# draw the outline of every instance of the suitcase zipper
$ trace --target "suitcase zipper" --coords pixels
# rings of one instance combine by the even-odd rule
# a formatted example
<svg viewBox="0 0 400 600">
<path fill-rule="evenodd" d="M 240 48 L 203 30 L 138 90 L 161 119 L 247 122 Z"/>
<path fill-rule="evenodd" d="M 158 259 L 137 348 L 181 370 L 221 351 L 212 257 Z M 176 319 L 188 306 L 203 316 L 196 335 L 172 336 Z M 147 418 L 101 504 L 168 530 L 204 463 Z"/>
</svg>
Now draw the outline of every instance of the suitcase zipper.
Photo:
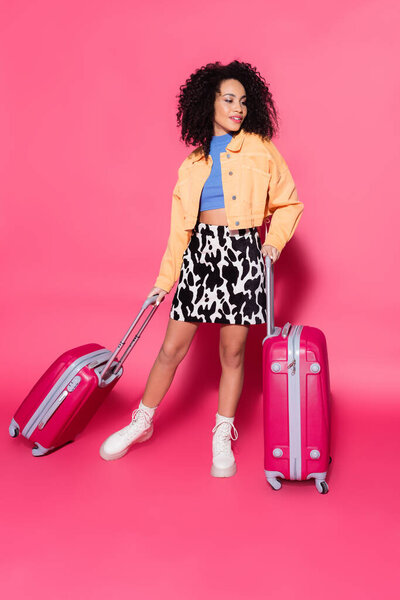
<svg viewBox="0 0 400 600">
<path fill-rule="evenodd" d="M 62 391 L 84 366 L 96 359 L 100 359 L 104 355 L 111 356 L 111 351 L 103 349 L 92 352 L 79 358 L 69 366 L 44 399 L 32 416 L 22 431 L 22 435 L 28 439 L 41 422 L 42 415 L 46 414 L 46 411 L 50 411 L 52 407 L 59 398 Z M 56 396 L 56 400 L 54 403 L 54 396 Z M 53 410 L 55 411 L 59 405 Z M 61 399 L 60 404 L 63 403 Z"/>
<path fill-rule="evenodd" d="M 38 425 L 38 429 L 42 430 L 49 420 L 65 399 L 69 393 L 73 392 L 82 380 L 81 376 L 77 375 L 68 383 L 66 391 L 65 389 L 60 396 L 54 400 L 53 404 L 50 407 L 42 416 L 39 424 Z M 93 362 L 97 364 L 97 360 Z M 90 368 L 90 363 L 87 367 Z"/>
<path fill-rule="evenodd" d="M 48 421 L 63 401 L 68 395 L 68 391 L 66 389 L 55 401 L 51 406 L 49 410 L 43 415 L 38 426 L 38 430 L 42 430 L 47 423 Z"/>
<path fill-rule="evenodd" d="M 296 364 L 299 364 L 300 350 L 300 336 L 303 326 L 297 325 L 292 327 L 288 339 L 288 391 L 289 413 L 289 443 L 290 465 L 290 479 L 297 480 L 301 479 L 301 416 L 300 387 L 300 376 L 299 369 L 296 369 Z"/>
</svg>

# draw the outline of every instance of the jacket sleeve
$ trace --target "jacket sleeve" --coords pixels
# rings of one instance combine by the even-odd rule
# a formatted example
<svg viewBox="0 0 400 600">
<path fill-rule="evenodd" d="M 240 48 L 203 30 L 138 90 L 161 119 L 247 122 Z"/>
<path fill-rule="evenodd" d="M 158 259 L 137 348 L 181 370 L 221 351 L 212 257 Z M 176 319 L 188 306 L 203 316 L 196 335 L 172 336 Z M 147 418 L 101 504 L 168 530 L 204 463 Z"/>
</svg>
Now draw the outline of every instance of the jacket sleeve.
<svg viewBox="0 0 400 600">
<path fill-rule="evenodd" d="M 275 247 L 281 252 L 285 245 L 292 237 L 298 224 L 304 208 L 304 204 L 299 201 L 295 184 L 288 167 L 284 160 L 280 160 L 281 164 L 278 168 L 276 161 L 272 161 L 271 176 L 268 193 L 264 218 L 268 220 L 269 215 L 272 215 L 269 229 L 265 239 L 264 243 Z"/>
<path fill-rule="evenodd" d="M 184 229 L 184 214 L 180 196 L 179 195 L 179 177 L 173 191 L 170 224 L 170 231 L 166 249 L 162 258 L 159 273 L 154 285 L 168 292 L 170 291 L 179 277 L 183 258 L 183 254 L 188 245 L 192 232 L 193 231 Z"/>
</svg>

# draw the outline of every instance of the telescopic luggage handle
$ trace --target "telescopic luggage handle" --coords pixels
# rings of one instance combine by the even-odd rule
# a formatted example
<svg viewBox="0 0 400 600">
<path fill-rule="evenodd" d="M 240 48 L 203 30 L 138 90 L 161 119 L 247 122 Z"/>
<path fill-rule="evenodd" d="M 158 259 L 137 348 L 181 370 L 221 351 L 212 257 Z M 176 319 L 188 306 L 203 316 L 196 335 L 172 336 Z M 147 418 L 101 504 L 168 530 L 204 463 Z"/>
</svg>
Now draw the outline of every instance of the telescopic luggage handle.
<svg viewBox="0 0 400 600">
<path fill-rule="evenodd" d="M 273 263 L 271 259 L 268 254 L 264 257 L 265 259 L 265 267 L 266 289 L 266 298 L 267 320 L 267 338 L 276 334 L 275 330 L 274 319 L 274 267 Z M 287 322 L 282 330 L 282 336 L 287 337 L 291 324 L 290 322 Z M 268 230 L 266 225 L 266 235 Z"/>
<path fill-rule="evenodd" d="M 107 362 L 100 375 L 100 387 L 104 387 L 106 384 L 105 379 L 112 374 L 116 374 L 124 362 L 139 339 L 141 334 L 153 316 L 158 307 L 156 303 L 137 332 L 128 346 L 120 359 L 116 358 L 119 352 L 126 342 L 136 324 L 148 306 L 156 302 L 159 294 L 156 294 L 147 298 L 143 304 L 138 314 L 126 333 Z M 112 371 L 111 371 L 110 367 L 115 360 L 117 360 L 117 364 L 113 366 Z"/>
<path fill-rule="evenodd" d="M 267 336 L 273 335 L 274 331 L 274 287 L 273 268 L 273 264 L 271 259 L 267 254 L 265 257 L 265 267 L 266 289 L 266 299 L 267 321 Z"/>
</svg>

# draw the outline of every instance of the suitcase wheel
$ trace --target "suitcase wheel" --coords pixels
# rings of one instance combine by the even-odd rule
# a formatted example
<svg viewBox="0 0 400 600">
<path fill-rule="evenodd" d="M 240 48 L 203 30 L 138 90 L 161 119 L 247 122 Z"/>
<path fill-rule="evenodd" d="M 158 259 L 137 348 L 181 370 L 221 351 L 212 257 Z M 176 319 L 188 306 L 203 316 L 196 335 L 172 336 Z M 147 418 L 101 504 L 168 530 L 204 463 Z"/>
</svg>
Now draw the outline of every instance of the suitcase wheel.
<svg viewBox="0 0 400 600">
<path fill-rule="evenodd" d="M 326 481 L 315 479 L 315 484 L 317 489 L 319 493 L 323 494 L 327 494 L 329 490 L 328 483 L 327 485 Z"/>
<path fill-rule="evenodd" d="M 32 455 L 36 457 L 44 456 L 48 454 L 52 453 L 62 447 L 73 442 L 75 440 L 70 440 L 59 446 L 53 446 L 49 448 L 46 448 L 37 442 L 34 445 L 32 449 Z"/>
<path fill-rule="evenodd" d="M 267 477 L 267 480 L 270 485 L 271 485 L 272 489 L 276 490 L 280 490 L 282 486 L 281 482 L 275 477 Z"/>
<path fill-rule="evenodd" d="M 32 449 L 32 455 L 36 457 L 37 456 L 42 456 L 46 454 L 47 453 L 47 449 L 45 449 L 41 446 L 39 444 L 35 444 Z"/>
<path fill-rule="evenodd" d="M 14 438 L 18 436 L 20 432 L 19 426 L 18 425 L 13 418 L 9 427 L 9 432 L 10 436 Z"/>
</svg>

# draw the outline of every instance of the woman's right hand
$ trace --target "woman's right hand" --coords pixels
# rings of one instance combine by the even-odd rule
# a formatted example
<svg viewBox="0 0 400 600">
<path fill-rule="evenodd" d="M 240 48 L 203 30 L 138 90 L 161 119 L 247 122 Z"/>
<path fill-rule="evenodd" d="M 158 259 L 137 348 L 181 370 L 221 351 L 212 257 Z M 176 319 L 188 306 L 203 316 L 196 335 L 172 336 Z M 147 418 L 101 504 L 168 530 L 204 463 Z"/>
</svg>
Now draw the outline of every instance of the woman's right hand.
<svg viewBox="0 0 400 600">
<path fill-rule="evenodd" d="M 147 298 L 152 297 L 150 296 L 158 295 L 158 297 L 156 301 L 156 305 L 158 305 L 163 301 L 164 297 L 168 292 L 158 287 L 153 287 L 149 294 L 148 294 Z"/>
</svg>

